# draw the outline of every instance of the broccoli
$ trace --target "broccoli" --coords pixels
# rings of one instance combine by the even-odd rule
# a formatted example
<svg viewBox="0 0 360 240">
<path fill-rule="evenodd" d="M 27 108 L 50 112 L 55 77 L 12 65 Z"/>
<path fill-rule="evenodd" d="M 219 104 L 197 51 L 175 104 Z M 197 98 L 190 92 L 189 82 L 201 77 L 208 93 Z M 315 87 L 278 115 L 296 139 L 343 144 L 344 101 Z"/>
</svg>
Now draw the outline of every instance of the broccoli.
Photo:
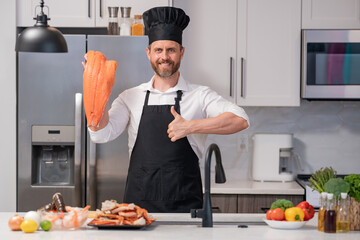
<svg viewBox="0 0 360 240">
<path fill-rule="evenodd" d="M 274 202 L 273 202 L 270 209 L 280 208 L 284 211 L 288 208 L 290 208 L 294 206 L 293 202 L 289 200 L 283 199 L 278 199 Z"/>
<path fill-rule="evenodd" d="M 334 194 L 334 197 L 339 198 L 341 193 L 341 192 L 348 193 L 350 189 L 350 184 L 343 179 L 341 178 L 332 178 L 327 181 L 324 186 L 325 190 L 325 192 L 332 193 Z"/>
</svg>

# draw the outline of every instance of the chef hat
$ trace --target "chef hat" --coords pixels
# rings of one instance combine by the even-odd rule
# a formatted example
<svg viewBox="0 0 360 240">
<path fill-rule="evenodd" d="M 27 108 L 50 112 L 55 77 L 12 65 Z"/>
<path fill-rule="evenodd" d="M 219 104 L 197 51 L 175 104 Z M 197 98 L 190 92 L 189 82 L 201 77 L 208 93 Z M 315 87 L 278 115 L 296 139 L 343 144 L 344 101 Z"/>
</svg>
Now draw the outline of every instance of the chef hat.
<svg viewBox="0 0 360 240">
<path fill-rule="evenodd" d="M 170 40 L 178 42 L 181 46 L 182 42 L 182 33 L 189 23 L 190 19 L 182 9 L 173 7 L 155 7 L 144 12 L 143 17 L 145 28 L 145 32 L 148 36 L 149 40 L 149 45 L 153 42 L 159 40 Z"/>
</svg>

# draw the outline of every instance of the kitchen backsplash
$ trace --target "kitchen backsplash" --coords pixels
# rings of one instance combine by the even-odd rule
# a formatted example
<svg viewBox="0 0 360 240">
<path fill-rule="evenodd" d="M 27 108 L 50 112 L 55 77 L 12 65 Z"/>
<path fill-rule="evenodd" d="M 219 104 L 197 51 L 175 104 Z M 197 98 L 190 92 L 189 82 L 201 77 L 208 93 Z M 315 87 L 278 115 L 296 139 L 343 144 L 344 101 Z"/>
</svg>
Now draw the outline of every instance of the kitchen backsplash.
<svg viewBox="0 0 360 240">
<path fill-rule="evenodd" d="M 300 107 L 243 107 L 249 116 L 251 125 L 250 128 L 239 133 L 231 135 L 208 135 L 207 146 L 211 143 L 217 143 L 221 149 L 223 163 L 228 179 L 234 178 L 239 179 L 251 179 L 252 152 L 253 148 L 252 136 L 256 133 L 292 133 L 294 137 L 293 141 L 294 147 L 294 151 L 299 154 L 302 160 L 303 171 L 299 169 L 293 163 L 293 170 L 300 174 L 311 174 L 322 167 L 331 166 L 340 174 L 360 173 L 360 102 L 356 101 L 307 101 L 303 100 Z M 205 156 L 201 160 L 201 168 L 203 168 Z"/>
</svg>

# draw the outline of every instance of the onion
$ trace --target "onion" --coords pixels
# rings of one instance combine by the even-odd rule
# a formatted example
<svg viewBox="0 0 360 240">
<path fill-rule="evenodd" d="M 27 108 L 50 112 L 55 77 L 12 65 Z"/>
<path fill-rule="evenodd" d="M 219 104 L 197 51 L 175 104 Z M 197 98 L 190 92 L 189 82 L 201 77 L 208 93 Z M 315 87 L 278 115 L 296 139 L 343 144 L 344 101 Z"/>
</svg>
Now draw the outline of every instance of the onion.
<svg viewBox="0 0 360 240">
<path fill-rule="evenodd" d="M 16 231 L 21 230 L 20 226 L 24 219 L 16 214 L 14 216 L 10 218 L 8 224 L 11 230 Z"/>
</svg>

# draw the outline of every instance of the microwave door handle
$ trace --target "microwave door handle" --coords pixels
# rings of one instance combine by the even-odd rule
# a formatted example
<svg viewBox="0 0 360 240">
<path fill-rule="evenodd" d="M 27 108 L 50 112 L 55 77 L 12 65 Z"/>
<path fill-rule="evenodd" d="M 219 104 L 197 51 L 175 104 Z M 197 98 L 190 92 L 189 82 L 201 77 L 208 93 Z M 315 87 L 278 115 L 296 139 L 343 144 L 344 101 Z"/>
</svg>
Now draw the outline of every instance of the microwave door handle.
<svg viewBox="0 0 360 240">
<path fill-rule="evenodd" d="M 74 184 L 75 188 L 74 197 L 75 203 L 74 201 L 75 206 L 81 206 L 82 198 L 82 188 L 81 167 L 81 153 L 82 139 L 81 135 L 82 129 L 82 94 L 80 93 L 76 93 L 75 96 L 75 133 L 74 166 Z"/>
<path fill-rule="evenodd" d="M 96 210 L 97 206 L 97 176 L 96 172 L 97 167 L 96 150 L 96 144 L 89 139 L 89 155 L 87 173 L 87 194 L 88 204 L 92 207 L 90 208 Z"/>
</svg>

